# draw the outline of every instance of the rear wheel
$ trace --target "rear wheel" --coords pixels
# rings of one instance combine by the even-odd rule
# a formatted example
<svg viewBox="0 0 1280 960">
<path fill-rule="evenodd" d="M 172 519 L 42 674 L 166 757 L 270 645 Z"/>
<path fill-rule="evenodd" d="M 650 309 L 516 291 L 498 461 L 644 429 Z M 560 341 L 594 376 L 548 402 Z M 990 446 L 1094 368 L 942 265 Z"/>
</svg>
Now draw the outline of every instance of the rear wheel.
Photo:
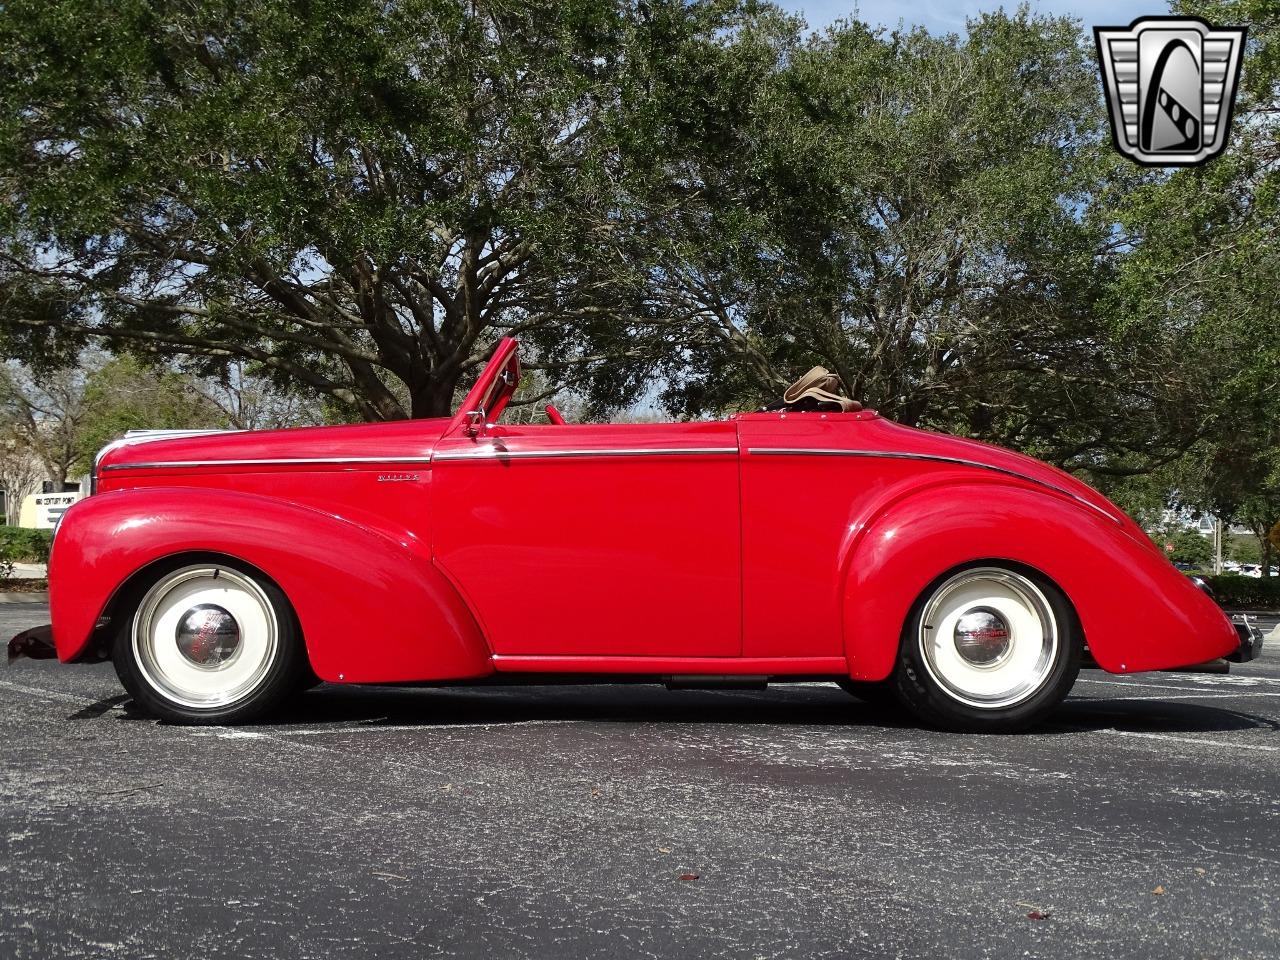
<svg viewBox="0 0 1280 960">
<path fill-rule="evenodd" d="M 305 671 L 306 660 L 293 611 L 282 591 L 260 574 L 228 563 L 209 561 L 174 569 L 161 576 L 137 597 L 133 617 L 125 619 L 113 645 L 113 663 L 124 686 L 138 704 L 162 719 L 185 724 L 220 724 L 240 722 L 260 715 L 296 689 Z"/>
<path fill-rule="evenodd" d="M 1020 729 L 1038 720 L 1065 698 L 1078 674 L 1082 644 L 1075 614 L 1063 594 L 1043 576 L 1022 566 L 986 563 L 957 570 L 937 580 L 915 604 L 906 624 L 892 681 L 901 700 L 922 720 L 944 729 L 998 732 Z"/>
</svg>

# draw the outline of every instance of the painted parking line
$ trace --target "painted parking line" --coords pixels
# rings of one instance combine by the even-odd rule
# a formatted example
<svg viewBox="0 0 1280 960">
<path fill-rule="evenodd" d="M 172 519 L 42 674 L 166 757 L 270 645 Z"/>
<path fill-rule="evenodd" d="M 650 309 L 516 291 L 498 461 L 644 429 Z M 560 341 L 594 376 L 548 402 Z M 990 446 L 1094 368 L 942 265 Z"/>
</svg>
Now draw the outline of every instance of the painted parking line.
<svg viewBox="0 0 1280 960">
<path fill-rule="evenodd" d="M 58 691 L 52 691 L 41 688 L 5 681 L 0 681 L 0 687 L 33 696 L 83 705 L 93 704 L 98 701 L 90 698 L 68 694 Z"/>
<path fill-rule="evenodd" d="M 239 741 L 247 747 L 252 744 L 265 745 L 271 744 L 288 749 L 330 756 L 349 757 L 342 749 L 320 743 L 302 742 L 280 735 L 286 732 L 295 734 L 329 732 L 320 730 L 302 731 L 258 730 L 240 727 L 198 726 L 182 726 L 163 724 L 148 724 L 151 730 L 183 736 L 195 744 L 204 738 Z M 47 699 L 59 700 L 80 705 L 92 705 L 101 702 L 93 698 L 73 695 L 0 680 L 0 686 L 27 695 Z M 398 758 L 382 757 L 377 760 L 382 765 L 410 770 L 416 775 L 426 774 L 443 777 L 442 771 L 418 762 Z"/>
<path fill-rule="evenodd" d="M 1228 690 L 1243 693 L 1253 686 L 1280 685 L 1280 678 L 1258 677 L 1216 678 L 1197 677 L 1194 679 L 1188 678 L 1187 682 L 1178 684 L 1168 683 L 1157 683 L 1141 680 L 1077 678 L 1077 683 L 1129 688 L 1142 688 L 1175 690 L 1184 692 L 1200 688 L 1217 692 Z"/>
<path fill-rule="evenodd" d="M 289 737 L 370 732 L 419 731 L 434 729 L 495 728 L 515 726 L 568 724 L 580 722 L 576 720 L 531 719 L 500 722 L 455 723 L 385 724 L 367 723 L 349 726 L 333 726 L 322 728 L 276 729 L 264 731 L 240 727 L 198 726 L 179 728 L 190 736 L 222 739 L 249 740 L 258 739 L 275 740 L 281 737 Z M 31 696 L 82 705 L 98 704 L 96 699 L 0 680 L 0 687 Z"/>
<path fill-rule="evenodd" d="M 1247 743 L 1234 740 L 1218 740 L 1157 733 L 1119 730 L 1112 728 L 1096 731 L 1099 733 L 1128 738 L 1161 740 L 1205 746 L 1232 751 L 1242 749 L 1266 752 L 1280 753 L 1280 746 Z"/>
<path fill-rule="evenodd" d="M 1085 696 L 1071 696 L 1071 701 L 1078 702 L 1157 701 L 1188 700 L 1237 700 L 1245 698 L 1270 698 L 1280 697 L 1280 692 L 1247 691 L 1226 693 L 1204 691 L 1199 693 L 1182 693 L 1124 696 L 1120 695 L 1092 694 Z"/>
<path fill-rule="evenodd" d="M 235 727 L 199 726 L 184 727 L 156 724 L 152 728 L 177 733 L 194 740 L 211 737 L 226 740 L 237 740 L 249 743 L 254 741 L 272 743 L 294 749 L 343 756 L 342 751 L 322 744 L 301 743 L 282 737 L 279 731 L 267 732 Z M 66 702 L 82 706 L 98 704 L 99 700 L 6 681 L 0 681 L 0 688 L 8 689 L 31 697 Z M 381 758 L 380 762 L 386 765 L 410 769 L 419 774 L 441 775 L 441 771 L 424 765 L 391 758 Z"/>
<path fill-rule="evenodd" d="M 322 728 L 276 729 L 271 731 L 271 735 L 287 737 L 379 732 L 397 732 L 489 728 L 500 728 L 520 726 L 577 724 L 580 720 L 564 720 L 531 719 L 494 722 L 448 722 L 409 724 L 384 724 L 368 723 L 351 726 L 333 726 Z"/>
</svg>

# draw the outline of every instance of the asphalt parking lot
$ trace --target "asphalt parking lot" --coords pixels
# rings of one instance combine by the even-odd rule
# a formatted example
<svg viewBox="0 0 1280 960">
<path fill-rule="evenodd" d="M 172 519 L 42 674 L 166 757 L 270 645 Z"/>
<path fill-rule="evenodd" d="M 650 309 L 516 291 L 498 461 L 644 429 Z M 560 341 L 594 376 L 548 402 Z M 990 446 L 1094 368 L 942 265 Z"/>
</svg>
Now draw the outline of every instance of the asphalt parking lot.
<svg viewBox="0 0 1280 960">
<path fill-rule="evenodd" d="M 169 727 L 135 716 L 109 665 L 70 667 L 21 660 L 0 675 L 0 956 L 11 958 L 656 957 L 1263 957 L 1280 955 L 1280 650 L 1272 641 L 1261 660 L 1225 676 L 1162 674 L 1117 678 L 1087 671 L 1051 724 L 1026 735 L 987 737 L 945 735 L 884 714 L 828 685 L 782 686 L 763 692 L 668 692 L 656 686 L 446 689 L 317 688 L 265 726 L 205 729 Z M 42 606 L 0 607 L 3 636 L 46 619 Z"/>
</svg>

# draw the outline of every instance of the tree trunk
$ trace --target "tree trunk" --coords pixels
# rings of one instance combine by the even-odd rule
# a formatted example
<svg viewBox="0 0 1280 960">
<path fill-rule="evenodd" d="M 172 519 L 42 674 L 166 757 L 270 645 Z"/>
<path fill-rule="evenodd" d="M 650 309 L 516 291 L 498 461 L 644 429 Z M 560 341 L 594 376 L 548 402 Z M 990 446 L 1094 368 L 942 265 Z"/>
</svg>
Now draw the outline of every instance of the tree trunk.
<svg viewBox="0 0 1280 960">
<path fill-rule="evenodd" d="M 410 416 L 414 419 L 452 416 L 453 412 L 453 400 L 459 379 L 456 375 L 452 377 L 431 378 L 418 389 L 411 390 L 410 403 L 411 410 Z"/>
</svg>

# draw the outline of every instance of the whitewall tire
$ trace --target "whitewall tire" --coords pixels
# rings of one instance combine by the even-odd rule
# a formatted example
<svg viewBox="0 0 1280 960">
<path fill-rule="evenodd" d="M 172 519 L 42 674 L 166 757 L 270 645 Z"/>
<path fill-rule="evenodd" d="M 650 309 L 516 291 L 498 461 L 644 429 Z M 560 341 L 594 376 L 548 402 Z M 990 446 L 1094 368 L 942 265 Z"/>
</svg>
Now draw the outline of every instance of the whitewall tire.
<svg viewBox="0 0 1280 960">
<path fill-rule="evenodd" d="M 130 597 L 123 606 L 132 614 L 122 616 L 112 655 L 120 680 L 139 705 L 160 718 L 181 723 L 229 723 L 247 720 L 264 712 L 297 687 L 306 664 L 294 613 L 283 593 L 263 575 L 238 564 L 209 560 L 168 569 Z"/>
<path fill-rule="evenodd" d="M 900 699 L 926 722 L 946 729 L 1004 731 L 1021 728 L 1041 718 L 1065 698 L 1078 674 L 1082 641 L 1075 613 L 1061 591 L 1037 572 L 1009 562 L 990 561 L 952 571 L 936 580 L 917 601 L 904 628 L 893 682 Z"/>
</svg>

